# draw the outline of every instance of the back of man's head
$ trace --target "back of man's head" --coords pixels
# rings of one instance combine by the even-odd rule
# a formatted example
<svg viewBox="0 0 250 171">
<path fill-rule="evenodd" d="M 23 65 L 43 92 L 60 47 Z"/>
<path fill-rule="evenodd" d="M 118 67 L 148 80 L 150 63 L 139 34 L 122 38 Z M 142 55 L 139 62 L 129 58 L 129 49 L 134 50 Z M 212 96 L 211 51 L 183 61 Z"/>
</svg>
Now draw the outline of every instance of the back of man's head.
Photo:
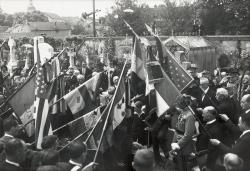
<svg viewBox="0 0 250 171">
<path fill-rule="evenodd" d="M 24 141 L 23 143 L 20 139 L 16 139 L 14 138 L 10 140 L 5 144 L 5 148 L 6 158 L 10 160 L 11 161 L 17 162 L 17 163 L 21 162 L 24 158 L 25 152 L 24 154 L 25 148 Z"/>
<path fill-rule="evenodd" d="M 240 158 L 235 154 L 231 153 L 227 153 L 224 157 L 224 165 L 226 169 L 226 171 L 240 171 L 242 169 L 243 165 L 243 160 Z"/>
<path fill-rule="evenodd" d="M 137 171 L 153 171 L 154 161 L 154 157 L 153 152 L 152 152 L 147 149 L 140 149 L 142 150 L 138 150 L 135 154 L 134 159 L 132 164 L 134 169 Z"/>
<path fill-rule="evenodd" d="M 57 141 L 58 139 L 56 135 L 47 135 L 49 136 L 45 136 L 42 141 L 41 145 L 42 149 L 47 149 L 56 148 L 57 144 Z"/>
<path fill-rule="evenodd" d="M 83 153 L 86 153 L 87 149 L 85 144 L 76 142 L 72 142 L 69 146 L 69 154 L 71 159 L 77 159 L 82 156 Z"/>
<path fill-rule="evenodd" d="M 58 161 L 59 163 L 59 152 L 58 152 L 54 150 L 48 150 L 41 152 L 42 158 L 42 165 L 55 165 Z"/>
<path fill-rule="evenodd" d="M 3 128 L 5 132 L 9 132 L 12 128 L 17 126 L 17 122 L 11 117 L 8 118 L 3 121 Z"/>
</svg>

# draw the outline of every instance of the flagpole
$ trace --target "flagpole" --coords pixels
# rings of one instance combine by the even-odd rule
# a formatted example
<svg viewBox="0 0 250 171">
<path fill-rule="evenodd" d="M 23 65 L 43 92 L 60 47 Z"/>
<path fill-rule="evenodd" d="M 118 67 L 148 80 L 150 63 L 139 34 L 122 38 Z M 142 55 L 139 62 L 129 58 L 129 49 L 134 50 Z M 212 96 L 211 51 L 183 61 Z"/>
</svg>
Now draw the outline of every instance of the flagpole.
<svg viewBox="0 0 250 171">
<path fill-rule="evenodd" d="M 6 103 L 8 103 L 10 99 L 12 99 L 13 96 L 17 94 L 16 93 L 24 87 L 33 77 L 34 76 L 36 75 L 36 71 L 33 75 L 32 73 L 31 75 L 18 89 L 8 97 L 0 107 L 0 110 L 4 105 L 5 107 Z M 53 57 L 47 61 L 45 62 L 47 63 L 51 61 L 53 59 L 60 56 L 66 49 L 65 47 L 57 56 Z"/>
<path fill-rule="evenodd" d="M 114 101 L 115 98 L 118 90 L 118 88 L 121 82 L 125 69 L 126 65 L 128 60 L 126 58 L 126 60 L 123 67 L 122 72 L 121 72 L 119 80 L 118 85 L 112 98 L 111 105 L 110 105 L 108 113 L 104 124 L 103 131 L 102 131 L 98 146 L 97 150 L 95 154 L 93 162 L 95 163 L 99 152 L 100 150 L 101 144 L 103 139 L 104 133 L 106 129 L 108 121 L 108 120 L 110 116 Z"/>
<path fill-rule="evenodd" d="M 69 122 L 54 130 L 52 130 L 53 133 L 58 132 L 56 131 L 60 130 L 65 127 L 71 124 L 84 117 L 84 116 L 89 114 L 100 108 L 100 106 L 98 107 L 92 111 L 74 120 Z"/>
<path fill-rule="evenodd" d="M 80 134 L 75 138 L 67 144 L 57 151 L 59 152 L 66 148 L 68 146 L 73 142 L 79 138 L 87 133 L 94 128 L 89 128 L 89 129 Z"/>
<path fill-rule="evenodd" d="M 90 138 L 95 130 L 98 124 L 102 118 L 103 115 L 104 117 L 104 112 L 105 114 L 110 105 L 108 104 L 105 108 L 101 115 L 101 116 L 97 121 L 94 127 L 84 142 L 85 143 L 87 143 Z"/>
<path fill-rule="evenodd" d="M 60 98 L 49 106 L 50 107 L 51 107 L 58 103 L 62 100 L 63 100 L 65 95 L 64 96 Z M 84 84 L 85 86 L 85 83 L 93 78 L 94 77 L 91 78 L 80 85 L 74 89 L 72 90 L 68 93 L 66 95 L 70 93 L 70 92 L 75 90 L 78 89 L 78 88 L 83 86 Z M 99 74 L 103 73 L 101 72 L 99 73 L 97 74 Z"/>
</svg>

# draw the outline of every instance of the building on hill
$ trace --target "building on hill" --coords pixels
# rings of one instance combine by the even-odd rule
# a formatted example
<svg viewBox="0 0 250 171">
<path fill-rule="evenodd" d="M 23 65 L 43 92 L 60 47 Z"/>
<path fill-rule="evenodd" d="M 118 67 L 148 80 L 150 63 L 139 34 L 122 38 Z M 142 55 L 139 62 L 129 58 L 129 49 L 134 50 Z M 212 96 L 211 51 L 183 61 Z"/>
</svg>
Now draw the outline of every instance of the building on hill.
<svg viewBox="0 0 250 171">
<path fill-rule="evenodd" d="M 48 12 L 42 12 L 48 19 L 49 22 L 65 22 L 63 18 L 58 15 L 54 13 Z"/>
<path fill-rule="evenodd" d="M 31 13 L 35 11 L 36 11 L 36 9 L 34 5 L 33 6 L 33 2 L 34 1 L 30 0 L 29 6 L 27 8 L 27 12 Z"/>
<path fill-rule="evenodd" d="M 28 22 L 25 24 L 19 24 L 8 29 L 6 32 L 11 34 L 22 33 L 30 34 L 34 36 L 43 34 L 50 37 L 63 38 L 70 35 L 71 33 L 71 27 L 67 24 L 63 22 Z"/>
</svg>

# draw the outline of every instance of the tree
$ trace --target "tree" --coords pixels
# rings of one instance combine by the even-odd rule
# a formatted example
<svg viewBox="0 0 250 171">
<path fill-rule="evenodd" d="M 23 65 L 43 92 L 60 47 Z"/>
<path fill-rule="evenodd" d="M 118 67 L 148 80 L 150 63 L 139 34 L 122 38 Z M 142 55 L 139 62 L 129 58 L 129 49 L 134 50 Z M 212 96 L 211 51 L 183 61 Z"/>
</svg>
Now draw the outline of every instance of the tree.
<svg viewBox="0 0 250 171">
<path fill-rule="evenodd" d="M 156 25 L 160 29 L 160 33 L 164 35 L 171 35 L 172 31 L 176 33 L 192 32 L 192 27 L 194 16 L 194 5 L 190 3 L 186 2 L 183 3 L 179 5 L 177 5 L 175 1 L 165 0 L 165 5 L 155 6 L 155 17 L 159 20 Z"/>
<path fill-rule="evenodd" d="M 132 33 L 125 24 L 123 20 L 125 20 L 133 27 L 137 34 L 142 35 L 144 35 L 146 31 L 145 25 L 143 24 L 148 23 L 149 23 L 153 20 L 151 15 L 150 14 L 150 8 L 146 5 L 140 5 L 142 6 L 137 5 L 137 1 L 135 0 L 118 0 L 120 1 L 116 1 L 116 5 L 112 7 L 113 11 L 109 14 L 106 17 L 107 25 L 108 25 L 114 30 L 116 35 L 120 35 L 123 36 L 127 34 L 132 36 Z M 129 9 L 133 11 L 132 13 L 125 12 L 126 9 Z M 114 17 L 118 15 L 118 18 Z"/>
<path fill-rule="evenodd" d="M 197 4 L 197 6 L 200 10 L 200 11 L 199 15 L 201 19 L 205 29 L 206 34 L 250 34 L 250 1 L 246 0 L 239 1 L 233 0 L 199 0 Z"/>
<path fill-rule="evenodd" d="M 26 13 L 22 12 L 16 13 L 14 15 L 14 24 L 25 24 L 27 22 L 46 22 L 50 21 L 47 19 L 49 18 L 45 16 L 42 12 L 38 11 L 35 11 L 31 13 L 27 12 L 29 13 L 24 12 Z"/>
<path fill-rule="evenodd" d="M 71 33 L 71 34 L 76 35 L 78 35 L 86 33 L 85 29 L 82 24 L 80 20 L 76 25 L 74 25 L 72 30 Z"/>
</svg>

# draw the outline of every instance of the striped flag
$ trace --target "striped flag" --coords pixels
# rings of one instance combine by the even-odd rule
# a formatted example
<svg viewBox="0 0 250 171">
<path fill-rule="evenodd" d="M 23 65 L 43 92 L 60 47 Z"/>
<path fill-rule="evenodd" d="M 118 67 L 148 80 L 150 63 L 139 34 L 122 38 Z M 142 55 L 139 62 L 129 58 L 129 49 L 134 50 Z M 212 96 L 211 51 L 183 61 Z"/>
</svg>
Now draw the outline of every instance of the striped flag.
<svg viewBox="0 0 250 171">
<path fill-rule="evenodd" d="M 158 116 L 162 115 L 169 107 L 169 106 L 173 104 L 176 99 L 180 94 L 193 80 L 192 76 L 190 76 L 187 72 L 177 61 L 174 56 L 163 44 L 158 36 L 154 34 L 151 28 L 147 25 L 146 26 L 147 28 L 150 33 L 154 36 L 156 40 L 157 54 L 159 61 L 161 65 L 161 69 L 163 74 L 164 79 L 154 85 L 155 87 L 156 92 L 157 108 L 157 112 Z"/>
<path fill-rule="evenodd" d="M 76 114 L 81 111 L 83 115 L 84 114 L 87 113 L 91 111 L 100 105 L 99 94 L 99 90 L 101 82 L 101 77 L 102 73 L 98 73 L 93 77 L 67 94 L 63 97 L 66 103 L 70 109 L 72 113 L 72 114 Z"/>
<path fill-rule="evenodd" d="M 35 128 L 36 147 L 41 150 L 41 145 L 43 137 L 52 134 L 52 129 L 49 116 L 49 103 L 48 99 L 51 92 L 51 85 L 49 88 L 46 84 L 44 78 L 44 70 L 41 64 L 39 51 L 38 46 L 38 41 L 36 36 L 34 39 L 34 56 L 37 60 L 37 68 L 36 87 L 36 99 L 34 103 L 35 127 Z"/>
</svg>

